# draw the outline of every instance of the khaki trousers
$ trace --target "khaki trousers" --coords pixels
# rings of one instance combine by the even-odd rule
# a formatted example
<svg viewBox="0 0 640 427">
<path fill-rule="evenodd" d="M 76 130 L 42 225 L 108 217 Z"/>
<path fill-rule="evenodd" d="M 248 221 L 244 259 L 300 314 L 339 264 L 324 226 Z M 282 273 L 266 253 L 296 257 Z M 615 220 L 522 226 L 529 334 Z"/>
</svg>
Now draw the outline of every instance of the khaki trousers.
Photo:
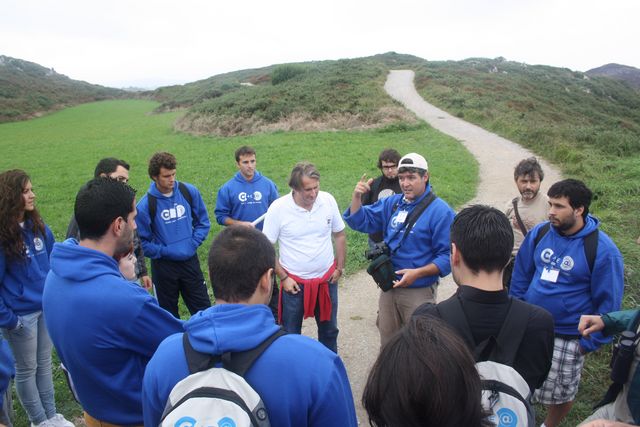
<svg viewBox="0 0 640 427">
<path fill-rule="evenodd" d="M 428 302 L 435 303 L 437 294 L 437 283 L 429 287 L 423 288 L 394 288 L 386 292 L 380 292 L 378 315 L 376 323 L 380 333 L 381 347 L 385 345 L 393 335 L 397 331 L 408 322 L 416 308 L 421 305 Z"/>
</svg>

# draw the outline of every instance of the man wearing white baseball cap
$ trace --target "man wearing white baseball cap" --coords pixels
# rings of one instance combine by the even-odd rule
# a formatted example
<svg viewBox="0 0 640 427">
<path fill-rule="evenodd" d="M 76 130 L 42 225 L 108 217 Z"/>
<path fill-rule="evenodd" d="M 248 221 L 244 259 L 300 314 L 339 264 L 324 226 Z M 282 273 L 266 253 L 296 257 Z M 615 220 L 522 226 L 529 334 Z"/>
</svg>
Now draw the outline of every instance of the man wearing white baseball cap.
<svg viewBox="0 0 640 427">
<path fill-rule="evenodd" d="M 373 275 L 381 289 L 377 324 L 383 346 L 398 329 L 409 320 L 414 310 L 425 302 L 436 302 L 436 288 L 440 277 L 450 274 L 450 250 L 449 231 L 455 214 L 448 204 L 433 193 L 429 180 L 428 163 L 424 157 L 416 153 L 410 153 L 402 157 L 398 165 L 398 175 L 402 193 L 380 200 L 372 205 L 362 206 L 361 199 L 362 195 L 370 191 L 372 180 L 363 175 L 354 190 L 350 207 L 344 212 L 343 217 L 349 226 L 355 230 L 367 233 L 382 232 L 384 245 L 380 246 L 378 251 L 372 251 L 369 257 L 375 262 L 389 256 L 392 273 L 387 281 Z"/>
</svg>

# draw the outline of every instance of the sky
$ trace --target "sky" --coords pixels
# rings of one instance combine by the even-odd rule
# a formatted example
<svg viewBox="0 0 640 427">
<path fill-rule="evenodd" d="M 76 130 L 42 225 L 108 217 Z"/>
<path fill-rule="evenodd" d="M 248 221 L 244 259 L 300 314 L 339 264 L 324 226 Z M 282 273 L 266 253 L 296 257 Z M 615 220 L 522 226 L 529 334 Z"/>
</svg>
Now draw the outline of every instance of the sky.
<svg viewBox="0 0 640 427">
<path fill-rule="evenodd" d="M 562 67 L 584 71 L 612 62 L 640 68 L 640 24 L 640 0 L 366 0 L 108 0 L 0 0 L 0 54 L 34 62 L 75 79 L 112 87 L 138 87 L 147 88 L 192 82 L 222 73 L 283 63 L 363 57 L 391 51 L 413 55 L 429 60 L 459 60 L 471 57 L 495 58 L 501 56 L 513 61 Z"/>
</svg>

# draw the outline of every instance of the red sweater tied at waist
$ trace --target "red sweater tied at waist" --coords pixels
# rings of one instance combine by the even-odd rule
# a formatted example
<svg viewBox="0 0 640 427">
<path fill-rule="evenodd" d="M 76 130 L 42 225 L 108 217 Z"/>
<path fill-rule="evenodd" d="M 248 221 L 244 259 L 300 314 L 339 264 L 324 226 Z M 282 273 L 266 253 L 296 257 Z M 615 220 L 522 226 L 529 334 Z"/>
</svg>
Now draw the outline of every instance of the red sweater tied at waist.
<svg viewBox="0 0 640 427">
<path fill-rule="evenodd" d="M 319 304 L 320 321 L 330 321 L 332 306 L 329 291 L 329 280 L 336 268 L 336 260 L 326 273 L 321 278 L 303 279 L 287 271 L 287 275 L 299 284 L 304 286 L 304 319 L 314 316 L 316 304 Z M 281 285 L 280 289 L 278 313 L 278 320 L 281 325 L 282 322 L 282 295 L 283 289 Z"/>
</svg>

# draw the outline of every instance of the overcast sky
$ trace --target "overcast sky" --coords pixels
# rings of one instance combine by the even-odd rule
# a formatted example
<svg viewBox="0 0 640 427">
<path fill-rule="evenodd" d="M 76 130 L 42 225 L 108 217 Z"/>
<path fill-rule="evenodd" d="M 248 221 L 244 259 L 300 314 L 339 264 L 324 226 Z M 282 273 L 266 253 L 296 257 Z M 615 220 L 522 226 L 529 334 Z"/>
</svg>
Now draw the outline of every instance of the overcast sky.
<svg viewBox="0 0 640 427">
<path fill-rule="evenodd" d="M 411 54 L 430 60 L 457 60 L 473 57 L 503 57 L 514 61 L 563 67 L 583 71 L 611 62 L 640 67 L 640 0 L 366 0 L 112 0 L 99 2 L 88 0 L 0 0 L 0 54 L 35 62 L 72 78 L 113 87 L 152 87 L 190 82 L 226 72 L 290 62 L 361 57 L 392 51 Z"/>
</svg>

